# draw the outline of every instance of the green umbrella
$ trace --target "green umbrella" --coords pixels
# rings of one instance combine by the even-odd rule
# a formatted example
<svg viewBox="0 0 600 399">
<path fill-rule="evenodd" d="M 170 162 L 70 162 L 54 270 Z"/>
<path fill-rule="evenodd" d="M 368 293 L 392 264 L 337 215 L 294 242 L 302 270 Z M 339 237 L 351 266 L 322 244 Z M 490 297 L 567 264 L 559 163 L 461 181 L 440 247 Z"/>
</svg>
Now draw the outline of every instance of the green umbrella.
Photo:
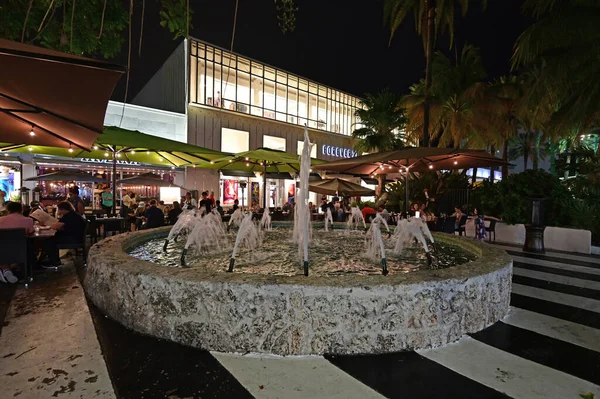
<svg viewBox="0 0 600 399">
<path fill-rule="evenodd" d="M 223 171 L 230 170 L 234 171 L 255 172 L 261 172 L 263 176 L 263 205 L 266 210 L 267 205 L 266 198 L 266 173 L 299 173 L 300 169 L 300 161 L 299 156 L 280 151 L 267 148 L 257 148 L 259 149 L 239 153 L 210 161 L 197 164 L 197 166 L 205 168 L 216 169 Z M 312 159 L 310 164 L 315 165 L 324 163 L 324 161 Z"/>
<path fill-rule="evenodd" d="M 0 151 L 11 152 L 28 152 L 60 157 L 83 158 L 103 160 L 103 159 L 112 160 L 113 166 L 113 199 L 116 194 L 116 167 L 119 160 L 166 166 L 184 166 L 205 161 L 209 161 L 224 157 L 227 153 L 217 151 L 146 134 L 140 132 L 113 127 L 105 127 L 103 134 L 99 136 L 93 146 L 91 151 L 79 150 L 81 149 L 37 146 L 18 144 L 0 144 Z"/>
</svg>

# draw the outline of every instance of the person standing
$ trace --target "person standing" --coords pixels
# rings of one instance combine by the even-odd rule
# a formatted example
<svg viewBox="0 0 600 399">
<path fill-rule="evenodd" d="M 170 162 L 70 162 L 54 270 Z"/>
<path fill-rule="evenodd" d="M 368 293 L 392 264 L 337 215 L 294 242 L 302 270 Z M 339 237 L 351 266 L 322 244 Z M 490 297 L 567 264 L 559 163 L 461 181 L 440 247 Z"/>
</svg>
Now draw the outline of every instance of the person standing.
<svg viewBox="0 0 600 399">
<path fill-rule="evenodd" d="M 69 189 L 69 191 L 68 200 L 71 204 L 75 210 L 76 213 L 82 216 L 86 215 L 85 214 L 85 205 L 83 201 L 79 196 L 79 188 L 76 186 Z"/>
<path fill-rule="evenodd" d="M 106 186 L 103 191 L 101 195 L 101 206 L 105 212 L 105 213 L 109 215 L 112 213 L 113 201 L 113 196 L 109 186 Z"/>
<path fill-rule="evenodd" d="M 187 192 L 185 196 L 185 209 L 190 209 L 191 207 L 196 208 L 197 208 L 198 204 L 196 199 L 192 197 L 191 193 L 189 192 Z"/>
<path fill-rule="evenodd" d="M 216 202 L 214 194 L 214 191 L 210 191 L 209 200 L 211 200 L 213 208 L 216 207 Z"/>
<path fill-rule="evenodd" d="M 213 201 L 208 198 L 208 193 L 205 191 L 201 193 L 202 198 L 199 204 L 200 209 L 201 208 L 205 208 L 205 214 L 209 214 L 211 212 L 213 205 Z"/>
</svg>

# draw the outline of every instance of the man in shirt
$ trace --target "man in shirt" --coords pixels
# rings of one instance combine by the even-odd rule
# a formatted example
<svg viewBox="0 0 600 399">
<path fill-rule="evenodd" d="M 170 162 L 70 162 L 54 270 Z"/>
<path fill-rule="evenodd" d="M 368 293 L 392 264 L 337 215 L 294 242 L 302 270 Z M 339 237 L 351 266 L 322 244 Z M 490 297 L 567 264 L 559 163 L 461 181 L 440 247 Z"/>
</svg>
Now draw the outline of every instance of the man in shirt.
<svg viewBox="0 0 600 399">
<path fill-rule="evenodd" d="M 15 202 L 9 202 L 5 205 L 8 212 L 8 216 L 0 217 L 0 229 L 4 229 L 21 228 L 25 229 L 27 234 L 33 234 L 34 232 L 33 220 L 28 217 L 24 217 L 22 214 L 22 207 L 21 203 Z"/>
<path fill-rule="evenodd" d="M 44 250 L 47 256 L 47 266 L 51 267 L 55 267 L 61 264 L 59 256 L 59 246 L 62 244 L 84 244 L 84 234 L 87 222 L 83 217 L 75 212 L 73 207 L 68 201 L 63 201 L 57 204 L 57 215 L 61 217 L 58 222 L 48 226 L 57 231 L 54 237 L 45 241 L 44 246 Z"/>
<path fill-rule="evenodd" d="M 365 222 L 369 223 L 375 216 L 376 215 L 376 211 L 374 209 L 367 205 L 365 205 L 361 211 Z"/>
<path fill-rule="evenodd" d="M 199 208 L 205 208 L 205 214 L 207 214 L 211 212 L 213 204 L 213 201 L 208 198 L 208 194 L 205 190 L 201 195 L 202 198 L 199 204 Z"/>
<path fill-rule="evenodd" d="M 110 192 L 110 187 L 106 186 L 104 190 L 101 195 L 101 205 L 106 214 L 110 215 L 112 213 L 113 201 L 113 196 L 111 190 Z"/>
<path fill-rule="evenodd" d="M 146 210 L 145 217 L 146 221 L 142 228 L 143 229 L 147 229 L 159 227 L 164 226 L 164 214 L 157 206 L 157 201 L 154 199 L 150 200 L 148 209 Z"/>
</svg>

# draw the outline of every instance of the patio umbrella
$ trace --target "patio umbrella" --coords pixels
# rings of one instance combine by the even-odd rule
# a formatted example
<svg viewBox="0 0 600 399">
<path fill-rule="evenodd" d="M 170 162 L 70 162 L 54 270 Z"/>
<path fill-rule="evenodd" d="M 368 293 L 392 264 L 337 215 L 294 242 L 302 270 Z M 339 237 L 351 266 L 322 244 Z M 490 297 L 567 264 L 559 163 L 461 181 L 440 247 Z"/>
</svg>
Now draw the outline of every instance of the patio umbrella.
<svg viewBox="0 0 600 399">
<path fill-rule="evenodd" d="M 116 168 L 119 160 L 169 166 L 183 166 L 224 157 L 226 153 L 192 145 L 117 127 L 105 127 L 103 134 L 98 137 L 91 150 L 80 150 L 19 144 L 15 145 L 7 144 L 0 144 L 0 151 L 13 152 L 28 152 L 54 156 L 103 160 L 112 160 L 113 172 L 113 198 L 116 198 Z"/>
<path fill-rule="evenodd" d="M 333 171 L 343 173 L 368 175 L 389 174 L 397 173 L 422 172 L 430 170 L 444 170 L 467 169 L 477 167 L 486 167 L 501 166 L 508 163 L 482 150 L 422 147 L 415 147 L 392 151 L 369 154 L 353 158 L 330 162 L 313 167 L 315 169 Z M 408 210 L 408 177 L 406 183 L 406 210 Z"/>
<path fill-rule="evenodd" d="M 210 162 L 199 163 L 197 166 L 205 168 L 216 169 L 223 171 L 230 170 L 249 172 L 261 172 L 263 177 L 263 206 L 265 209 L 267 205 L 266 194 L 266 183 L 267 173 L 299 173 L 300 169 L 300 161 L 299 156 L 277 150 L 266 148 L 257 148 L 259 149 L 239 153 L 214 160 Z M 312 159 L 311 164 L 319 164 L 325 162 L 316 159 Z"/>
<path fill-rule="evenodd" d="M 123 184 L 140 185 L 162 187 L 180 187 L 164 180 L 158 175 L 151 173 L 146 173 L 127 178 L 121 179 L 116 181 L 117 184 Z"/>
<path fill-rule="evenodd" d="M 321 194 L 332 195 L 336 194 L 346 196 L 371 196 L 375 195 L 375 191 L 352 182 L 337 178 L 332 179 L 325 179 L 318 181 L 312 181 L 309 185 L 309 190 Z"/>
<path fill-rule="evenodd" d="M 115 86 L 125 69 L 124 67 L 12 41 L 0 39 L 0 90 L 0 142 L 33 144 L 69 148 L 89 149 L 102 131 L 107 104 Z"/>
<path fill-rule="evenodd" d="M 29 178 L 23 180 L 28 181 L 67 181 L 90 182 L 102 182 L 106 183 L 107 180 L 93 176 L 93 175 L 88 173 L 82 172 L 76 169 L 61 169 L 61 170 L 54 172 L 36 176 Z"/>
</svg>

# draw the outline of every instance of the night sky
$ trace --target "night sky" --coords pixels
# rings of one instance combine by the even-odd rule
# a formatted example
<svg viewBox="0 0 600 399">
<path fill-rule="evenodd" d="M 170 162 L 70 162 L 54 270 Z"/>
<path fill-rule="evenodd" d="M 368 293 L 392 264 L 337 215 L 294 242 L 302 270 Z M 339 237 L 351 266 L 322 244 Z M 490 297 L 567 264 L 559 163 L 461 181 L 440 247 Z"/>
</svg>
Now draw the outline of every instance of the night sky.
<svg viewBox="0 0 600 399">
<path fill-rule="evenodd" d="M 273 0 L 239 0 L 238 18 L 234 46 L 236 52 L 318 82 L 359 96 L 388 87 L 405 94 L 409 86 L 424 76 L 424 53 L 421 39 L 416 33 L 411 16 L 395 35 L 392 45 L 388 46 L 389 30 L 383 26 L 383 0 L 296 0 L 299 7 L 295 31 L 284 35 L 278 27 Z M 487 10 L 482 11 L 478 1 L 473 1 L 465 19 L 458 19 L 456 25 L 456 42 L 459 52 L 465 42 L 479 47 L 489 79 L 510 72 L 510 58 L 515 40 L 530 21 L 520 11 L 521 0 L 488 0 Z M 129 102 L 182 40 L 174 41 L 171 34 L 159 26 L 158 1 L 147 0 L 142 55 L 138 57 L 140 7 L 134 10 L 132 66 Z M 230 48 L 235 0 L 190 0 L 194 10 L 192 36 L 225 48 Z M 447 38 L 441 37 L 436 44 L 437 49 L 453 55 L 455 50 L 449 51 Z M 122 79 L 113 99 L 122 101 L 125 79 Z M 114 61 L 127 64 L 127 42 L 124 42 L 122 55 Z"/>
</svg>

